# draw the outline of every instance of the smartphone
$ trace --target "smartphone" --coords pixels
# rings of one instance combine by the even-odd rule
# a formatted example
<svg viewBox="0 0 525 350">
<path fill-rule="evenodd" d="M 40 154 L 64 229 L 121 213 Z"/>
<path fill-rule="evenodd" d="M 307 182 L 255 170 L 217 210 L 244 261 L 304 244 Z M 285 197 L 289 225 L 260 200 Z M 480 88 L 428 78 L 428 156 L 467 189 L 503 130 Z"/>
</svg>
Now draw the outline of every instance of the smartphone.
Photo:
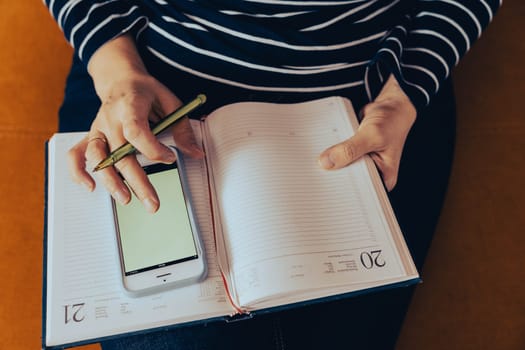
<svg viewBox="0 0 525 350">
<path fill-rule="evenodd" d="M 133 195 L 130 203 L 122 205 L 113 200 L 113 209 L 123 285 L 126 291 L 133 295 L 143 295 L 170 288 L 178 287 L 197 282 L 205 278 L 207 271 L 204 250 L 193 213 L 191 197 L 188 187 L 181 155 L 177 154 L 177 162 L 169 165 L 163 164 L 154 164 L 143 168 L 149 179 L 156 190 L 160 200 L 160 209 L 153 214 L 147 212 L 140 201 Z"/>
</svg>

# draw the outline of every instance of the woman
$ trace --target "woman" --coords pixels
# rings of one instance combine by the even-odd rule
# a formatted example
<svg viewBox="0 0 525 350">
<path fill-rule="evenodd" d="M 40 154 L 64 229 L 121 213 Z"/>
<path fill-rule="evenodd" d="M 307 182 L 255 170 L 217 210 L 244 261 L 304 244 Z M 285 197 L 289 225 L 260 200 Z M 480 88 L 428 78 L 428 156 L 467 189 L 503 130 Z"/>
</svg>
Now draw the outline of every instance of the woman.
<svg viewBox="0 0 525 350">
<path fill-rule="evenodd" d="M 107 156 L 110 150 L 128 141 L 149 158 L 163 162 L 174 162 L 174 154 L 149 133 L 149 121 L 155 121 L 201 92 L 209 97 L 204 113 L 228 103 L 250 100 L 294 102 L 333 95 L 347 96 L 360 113 L 361 125 L 354 137 L 324 151 L 319 157 L 320 166 L 327 169 L 344 167 L 364 154 L 370 154 L 381 174 L 397 217 L 417 266 L 421 268 L 437 221 L 447 184 L 453 148 L 455 107 L 450 80 L 450 71 L 481 33 L 500 5 L 499 0 L 383 0 L 307 1 L 270 0 L 226 1 L 157 0 L 148 2 L 115 0 L 84 1 L 46 0 L 48 7 L 76 52 L 60 114 L 60 131 L 89 130 L 88 136 L 70 151 L 70 172 L 75 180 L 92 190 L 96 184 L 86 171 L 86 162 L 94 165 Z M 262 348 L 343 347 L 388 349 L 393 347 L 411 295 L 412 289 L 399 289 L 352 299 L 275 313 L 234 324 L 216 324 L 178 328 L 169 333 L 138 337 L 104 343 L 104 348 L 157 348 L 258 347 Z M 124 177 L 148 211 L 155 212 L 160 204 L 157 195 L 134 157 L 127 157 L 111 168 L 101 171 L 99 179 L 117 201 L 127 203 L 132 196 L 119 174 Z M 194 157 L 203 157 L 187 122 L 175 126 L 173 133 L 183 152 Z"/>
</svg>

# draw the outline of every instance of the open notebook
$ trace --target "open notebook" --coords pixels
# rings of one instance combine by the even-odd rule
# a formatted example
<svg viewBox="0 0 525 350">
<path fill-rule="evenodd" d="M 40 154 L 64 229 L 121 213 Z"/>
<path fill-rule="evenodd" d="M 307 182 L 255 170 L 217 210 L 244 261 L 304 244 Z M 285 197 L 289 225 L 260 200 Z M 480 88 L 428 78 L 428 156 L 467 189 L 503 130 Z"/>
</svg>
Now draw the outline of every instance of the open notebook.
<svg viewBox="0 0 525 350">
<path fill-rule="evenodd" d="M 127 297 L 120 284 L 119 267 L 110 198 L 101 186 L 90 194 L 69 179 L 65 157 L 67 150 L 85 135 L 81 133 L 55 134 L 48 144 L 48 183 L 44 273 L 44 347 L 89 343 L 107 337 L 157 329 L 194 321 L 222 320 L 235 315 L 255 315 L 287 305 L 305 302 L 321 302 L 327 298 L 417 282 L 418 276 L 373 162 L 367 156 L 342 170 L 326 171 L 318 167 L 317 158 L 324 149 L 351 136 L 357 127 L 357 120 L 349 102 L 343 98 L 333 97 L 299 104 L 237 103 L 217 109 L 203 121 L 192 121 L 198 139 L 202 141 L 206 154 L 206 160 L 185 159 L 194 207 L 205 247 L 209 271 L 207 279 L 198 284 L 139 298 Z M 163 142 L 174 144 L 168 137 Z"/>
</svg>

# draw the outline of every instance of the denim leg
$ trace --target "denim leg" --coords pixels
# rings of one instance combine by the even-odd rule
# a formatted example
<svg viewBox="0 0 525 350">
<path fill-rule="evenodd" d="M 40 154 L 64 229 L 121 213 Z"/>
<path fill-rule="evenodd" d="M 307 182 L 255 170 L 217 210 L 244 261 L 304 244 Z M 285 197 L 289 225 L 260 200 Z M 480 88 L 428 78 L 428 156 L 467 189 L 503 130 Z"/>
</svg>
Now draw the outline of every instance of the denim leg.
<svg viewBox="0 0 525 350">
<path fill-rule="evenodd" d="M 88 131 L 97 113 L 100 106 L 100 101 L 95 91 L 92 80 L 88 73 L 84 64 L 75 54 L 69 74 L 67 78 L 64 99 L 59 112 L 59 132 Z"/>
<path fill-rule="evenodd" d="M 221 321 L 205 324 L 200 324 L 189 326 L 183 326 L 164 331 L 148 334 L 141 334 L 129 337 L 112 339 L 101 343 L 103 350 L 175 350 L 179 349 L 190 350 L 208 350 L 223 349 L 234 350 L 238 349 L 263 350 L 281 349 L 281 327 L 277 315 L 262 315 L 260 317 L 229 323 Z"/>
<path fill-rule="evenodd" d="M 390 194 L 389 198 L 418 270 L 421 272 L 441 211 L 447 190 L 452 165 L 456 131 L 456 106 L 452 83 L 450 79 L 443 83 L 439 93 L 433 99 L 431 104 L 421 112 L 411 130 L 406 142 L 400 167 L 398 184 Z"/>
</svg>

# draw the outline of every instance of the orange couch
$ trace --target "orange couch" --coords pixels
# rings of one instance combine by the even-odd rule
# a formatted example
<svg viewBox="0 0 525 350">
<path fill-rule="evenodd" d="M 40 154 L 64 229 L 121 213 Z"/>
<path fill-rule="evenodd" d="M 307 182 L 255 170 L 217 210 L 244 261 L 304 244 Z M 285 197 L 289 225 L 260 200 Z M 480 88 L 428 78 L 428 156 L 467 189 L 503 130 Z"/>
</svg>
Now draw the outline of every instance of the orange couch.
<svg viewBox="0 0 525 350">
<path fill-rule="evenodd" d="M 525 273 L 523 251 L 525 244 L 525 188 L 522 181 L 525 176 L 525 120 L 521 101 L 525 96 L 525 69 L 522 62 L 525 57 L 525 31 L 522 21 L 525 16 L 525 2 L 508 0 L 485 35 L 455 71 L 458 100 L 458 138 L 455 164 L 449 193 L 436 237 L 423 273 L 424 283 L 418 287 L 398 344 L 398 350 L 425 349 L 525 349 Z M 57 113 L 72 52 L 40 0 L 0 1 L 0 116 L 0 158 L 3 169 L 0 173 L 0 255 L 2 259 L 0 274 L 3 286 L 0 290 L 0 349 L 35 349 L 40 347 L 41 327 L 42 239 L 44 196 L 44 142 L 56 131 Z M 87 348 L 97 349 L 96 345 Z"/>
</svg>

